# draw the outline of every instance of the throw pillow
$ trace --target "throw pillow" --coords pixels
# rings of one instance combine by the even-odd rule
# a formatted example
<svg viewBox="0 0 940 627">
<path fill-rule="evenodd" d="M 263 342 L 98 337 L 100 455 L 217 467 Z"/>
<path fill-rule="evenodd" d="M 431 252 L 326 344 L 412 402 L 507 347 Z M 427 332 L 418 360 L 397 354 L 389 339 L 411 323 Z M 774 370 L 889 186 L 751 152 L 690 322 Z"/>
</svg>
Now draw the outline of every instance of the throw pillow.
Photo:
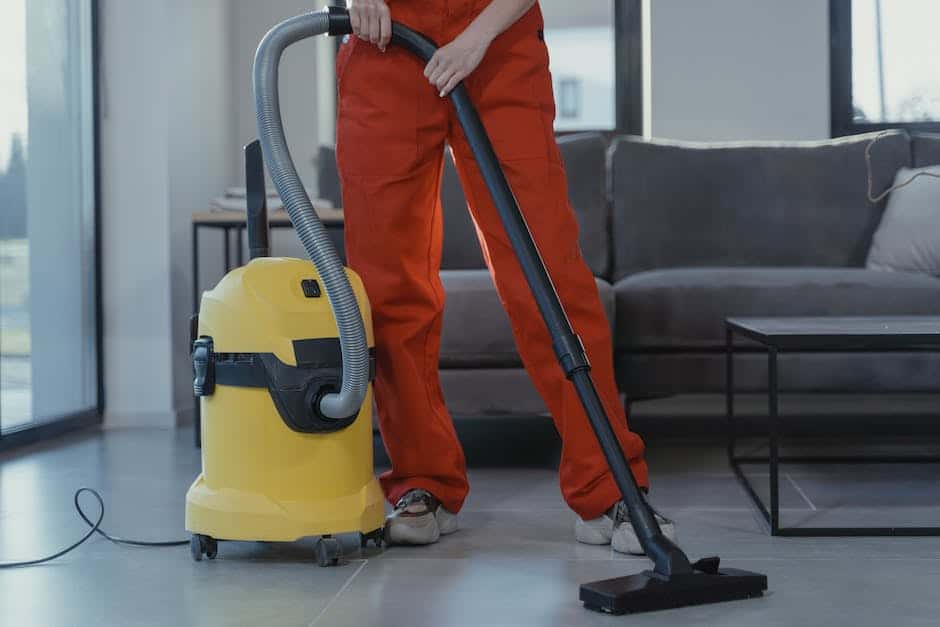
<svg viewBox="0 0 940 627">
<path fill-rule="evenodd" d="M 894 189 L 889 195 L 885 211 L 873 238 L 866 265 L 869 269 L 895 271 L 919 272 L 940 276 L 940 177 L 940 165 L 917 169 L 901 168 L 895 177 L 895 187 L 909 180 L 909 184 Z M 922 175 L 910 181 L 919 172 L 929 173 L 935 176 Z"/>
</svg>

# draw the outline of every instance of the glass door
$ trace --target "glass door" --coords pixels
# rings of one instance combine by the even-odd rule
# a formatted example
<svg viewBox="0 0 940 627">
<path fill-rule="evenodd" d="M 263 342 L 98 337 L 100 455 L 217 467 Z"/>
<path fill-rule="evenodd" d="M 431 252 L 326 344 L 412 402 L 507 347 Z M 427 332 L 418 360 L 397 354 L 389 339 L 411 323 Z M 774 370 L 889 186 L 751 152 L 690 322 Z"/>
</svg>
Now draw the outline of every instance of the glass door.
<svg viewBox="0 0 940 627">
<path fill-rule="evenodd" d="M 97 412 L 98 398 L 95 214 L 95 140 L 93 22 L 93 0 L 5 0 L 0 6 L 0 241 L 0 437 L 63 419 Z"/>
</svg>

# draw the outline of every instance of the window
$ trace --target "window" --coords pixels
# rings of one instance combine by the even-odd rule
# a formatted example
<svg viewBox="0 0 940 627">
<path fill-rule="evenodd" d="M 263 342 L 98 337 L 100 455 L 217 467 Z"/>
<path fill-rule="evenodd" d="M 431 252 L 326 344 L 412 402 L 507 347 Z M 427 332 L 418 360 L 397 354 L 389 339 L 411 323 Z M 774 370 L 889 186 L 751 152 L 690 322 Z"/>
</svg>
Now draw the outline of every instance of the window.
<svg viewBox="0 0 940 627">
<path fill-rule="evenodd" d="M 0 9 L 0 139 L 0 438 L 7 444 L 27 432 L 48 432 L 50 424 L 78 424 L 99 419 L 98 320 L 97 293 L 94 57 L 93 53 L 94 3 L 90 0 L 6 0 Z"/>
<path fill-rule="evenodd" d="M 890 127 L 907 127 L 920 130 L 940 130 L 940 74 L 933 69 L 940 63 L 940 40 L 937 36 L 937 25 L 940 21 L 940 4 L 934 0 L 830 0 L 832 108 L 832 134 L 836 136 Z"/>
<path fill-rule="evenodd" d="M 576 4 L 565 0 L 540 0 L 539 4 L 544 18 L 544 37 L 550 51 L 550 65 L 557 108 L 555 126 L 557 132 L 595 130 L 642 134 L 642 43 L 641 0 L 582 0 Z M 332 137 L 335 117 L 331 107 L 321 107 L 321 137 Z M 567 115 L 573 110 L 560 106 L 576 90 L 581 101 L 576 115 Z M 345 6 L 344 0 L 331 0 L 326 4 Z M 339 50 L 340 38 L 336 38 L 335 47 Z"/>
<path fill-rule="evenodd" d="M 580 78 L 563 78 L 557 81 L 557 94 L 558 116 L 565 120 L 576 119 L 582 117 L 582 83 Z"/>
<path fill-rule="evenodd" d="M 544 36 L 550 52 L 550 65 L 557 108 L 555 131 L 614 130 L 640 134 L 642 119 L 640 110 L 642 82 L 640 0 L 583 0 L 575 4 L 564 0 L 541 0 L 540 4 L 545 22 Z"/>
</svg>

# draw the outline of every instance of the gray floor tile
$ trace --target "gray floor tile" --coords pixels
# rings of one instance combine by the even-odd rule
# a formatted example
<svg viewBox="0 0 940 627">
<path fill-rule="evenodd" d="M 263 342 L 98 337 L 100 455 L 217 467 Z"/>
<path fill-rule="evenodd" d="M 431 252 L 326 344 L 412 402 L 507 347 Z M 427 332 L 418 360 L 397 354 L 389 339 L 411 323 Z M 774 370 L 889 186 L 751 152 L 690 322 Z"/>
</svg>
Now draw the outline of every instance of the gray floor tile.
<svg viewBox="0 0 940 627">
<path fill-rule="evenodd" d="M 934 435 L 924 437 L 906 436 L 874 436 L 863 438 L 852 436 L 843 438 L 830 436 L 809 438 L 805 437 L 782 438 L 779 444 L 780 455 L 835 455 L 842 456 L 847 455 L 868 456 L 883 455 L 916 455 L 935 454 L 940 438 Z M 738 453 L 752 450 L 767 455 L 767 442 L 765 438 L 747 437 L 740 442 Z"/>
<path fill-rule="evenodd" d="M 574 514 L 567 510 L 543 510 L 469 511 L 459 514 L 460 530 L 437 544 L 423 547 L 391 547 L 378 559 L 459 559 L 471 557 L 521 559 L 575 559 L 596 560 L 627 559 L 622 555 L 612 552 L 609 547 L 583 545 L 574 541 Z"/>
<path fill-rule="evenodd" d="M 556 471 L 549 469 L 479 469 L 470 471 L 471 489 L 463 511 L 554 509 L 567 509 L 561 496 Z M 749 502 L 732 472 L 710 474 L 700 473 L 663 473 L 654 465 L 651 469 L 651 500 L 655 506 L 666 511 L 674 509 L 750 509 Z M 781 486 L 780 497 L 781 507 L 792 509 L 812 509 L 806 500 L 792 484 L 785 482 Z M 754 466 L 753 478 L 758 491 L 766 497 L 769 492 L 766 470 Z"/>
<path fill-rule="evenodd" d="M 937 506 L 929 507 L 905 507 L 892 506 L 888 507 L 833 507 L 810 512 L 789 512 L 783 519 L 785 525 L 794 526 L 839 527 L 858 527 L 862 526 L 885 527 L 940 527 L 940 510 Z M 927 553 L 940 558 L 940 538 L 925 537 L 914 540 L 918 549 L 917 553 Z M 897 539 L 897 543 L 904 543 L 904 539 Z"/>
<path fill-rule="evenodd" d="M 825 526 L 940 526 L 940 469 L 927 465 L 856 466 L 853 472 L 834 472 L 828 467 L 803 468 L 798 474 L 788 474 L 786 479 L 801 491 L 812 505 L 814 511 L 797 515 L 795 521 L 791 519 L 788 524 Z"/>
<path fill-rule="evenodd" d="M 470 491 L 462 511 L 519 510 L 525 511 L 533 509 L 546 510 L 552 509 L 567 510 L 560 491 L 557 471 L 548 468 L 518 469 L 483 468 L 469 470 Z"/>
<path fill-rule="evenodd" d="M 885 560 L 866 563 L 863 569 L 852 559 L 786 560 L 751 560 L 738 565 L 768 574 L 772 592 L 764 598 L 616 618 L 585 611 L 577 600 L 578 585 L 582 582 L 632 573 L 623 563 L 567 560 L 491 560 L 478 558 L 455 560 L 371 560 L 320 618 L 315 625 L 449 626 L 607 625 L 656 626 L 813 626 L 851 625 L 859 627 L 882 627 L 889 624 L 912 626 L 935 625 L 940 604 L 935 595 L 935 584 L 940 574 L 940 562 L 921 560 Z"/>
<path fill-rule="evenodd" d="M 648 443 L 646 454 L 647 461 L 652 473 L 658 476 L 667 476 L 672 475 L 687 476 L 691 474 L 731 474 L 727 459 L 723 441 L 715 440 L 704 446 L 702 442 L 684 439 L 670 439 L 663 441 L 659 440 Z"/>
<path fill-rule="evenodd" d="M 881 466 L 859 466 L 852 469 L 840 468 L 841 472 L 828 467 L 819 466 L 785 471 L 817 509 L 837 507 L 932 507 L 940 511 L 940 466 L 918 465 L 885 465 Z"/>
<path fill-rule="evenodd" d="M 657 476 L 654 472 L 651 476 L 651 486 L 650 499 L 655 506 L 667 512 L 676 509 L 751 509 L 750 501 L 734 475 L 692 475 L 681 476 L 675 475 Z M 803 510 L 812 508 L 791 483 L 781 482 L 779 495 L 781 508 Z M 747 472 L 756 490 L 763 498 L 769 498 L 769 490 L 768 475 L 762 473 L 762 469 Z"/>
<path fill-rule="evenodd" d="M 689 555 L 696 558 L 716 554 L 726 560 L 763 558 L 784 559 L 834 559 L 853 556 L 859 559 L 898 559 L 928 557 L 936 557 L 940 551 L 940 538 L 864 538 L 805 538 L 771 537 L 766 526 L 755 512 L 725 511 L 680 510 L 673 513 L 679 533 L 680 544 Z M 784 524 L 831 524 L 815 512 L 786 510 L 782 511 Z"/>
<path fill-rule="evenodd" d="M 521 625 L 844 625 L 935 625 L 940 603 L 933 592 L 940 583 L 940 538 L 771 538 L 727 466 L 720 442 L 671 441 L 650 446 L 654 503 L 677 520 L 681 543 L 692 558 L 718 553 L 726 564 L 768 573 L 773 592 L 763 600 L 687 609 L 618 619 L 588 613 L 577 604 L 577 583 L 638 571 L 649 566 L 645 559 L 620 556 L 606 547 L 580 546 L 573 541 L 573 514 L 563 505 L 554 469 L 471 469 L 471 489 L 458 533 L 431 547 L 359 552 L 353 536 L 342 537 L 350 563 L 334 570 L 314 566 L 313 543 L 222 543 L 218 561 L 193 563 L 186 548 L 142 549 L 114 546 L 98 538 L 58 561 L 32 569 L 0 570 L 0 625 L 310 625 Z M 201 465 L 188 429 L 177 431 L 113 431 L 0 455 L 0 560 L 45 554 L 72 541 L 85 530 L 72 509 L 72 493 L 81 484 L 99 489 L 107 502 L 106 528 L 118 534 L 155 539 L 183 537 L 184 493 Z M 863 518 L 870 525 L 937 515 L 936 476 L 933 467 L 815 467 L 788 466 L 781 485 L 784 522 L 796 524 L 846 524 L 845 517 Z M 766 492 L 766 468 L 748 468 L 760 490 Z M 867 507 L 876 498 L 881 507 Z"/>
<path fill-rule="evenodd" d="M 136 626 L 205 625 L 209 626 L 264 625 L 306 625 L 319 613 L 361 565 L 354 563 L 342 568 L 322 569 L 308 562 L 248 561 L 225 558 L 225 550 L 217 561 L 195 563 L 189 558 L 188 549 L 134 549 L 111 546 L 98 542 L 55 563 L 26 569 L 0 570 L 0 625 L 62 627 L 105 625 Z"/>
</svg>

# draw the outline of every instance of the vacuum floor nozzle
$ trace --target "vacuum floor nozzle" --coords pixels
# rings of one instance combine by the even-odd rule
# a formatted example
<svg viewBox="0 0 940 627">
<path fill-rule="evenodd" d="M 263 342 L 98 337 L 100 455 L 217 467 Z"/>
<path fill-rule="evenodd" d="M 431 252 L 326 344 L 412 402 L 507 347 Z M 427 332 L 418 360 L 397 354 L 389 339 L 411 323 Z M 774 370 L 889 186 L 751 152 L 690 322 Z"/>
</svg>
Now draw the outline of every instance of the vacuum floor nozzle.
<svg viewBox="0 0 940 627">
<path fill-rule="evenodd" d="M 649 571 L 633 575 L 602 580 L 583 584 L 580 588 L 580 598 L 586 609 L 613 614 L 636 613 L 750 598 L 762 596 L 768 585 L 766 575 L 735 569 L 717 569 L 718 558 L 710 558 L 695 564 L 695 572 L 664 577 Z"/>
</svg>

